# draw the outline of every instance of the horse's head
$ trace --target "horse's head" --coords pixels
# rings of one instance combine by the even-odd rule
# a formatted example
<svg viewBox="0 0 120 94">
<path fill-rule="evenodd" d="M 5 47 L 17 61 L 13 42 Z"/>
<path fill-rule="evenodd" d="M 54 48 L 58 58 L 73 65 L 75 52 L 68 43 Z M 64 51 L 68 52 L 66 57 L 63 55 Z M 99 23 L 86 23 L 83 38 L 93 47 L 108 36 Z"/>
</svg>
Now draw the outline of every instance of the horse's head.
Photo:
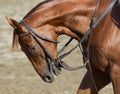
<svg viewBox="0 0 120 94">
<path fill-rule="evenodd" d="M 34 67 L 37 72 L 45 82 L 53 82 L 54 78 L 54 75 L 58 75 L 60 71 L 54 64 L 56 63 L 57 57 L 57 35 L 54 31 L 54 28 L 51 26 L 47 25 L 43 26 L 40 28 L 31 28 L 36 31 L 37 34 L 42 36 L 43 37 L 47 39 L 48 40 L 40 39 L 37 37 L 36 36 L 36 40 L 34 37 L 29 31 L 26 27 L 14 20 L 9 18 L 7 18 L 8 21 L 10 25 L 14 28 L 13 43 L 13 47 L 15 47 L 18 43 L 18 41 L 21 46 L 22 51 L 23 51 L 32 63 Z M 50 40 L 52 41 L 49 41 Z M 44 47 L 41 47 L 42 46 Z"/>
</svg>

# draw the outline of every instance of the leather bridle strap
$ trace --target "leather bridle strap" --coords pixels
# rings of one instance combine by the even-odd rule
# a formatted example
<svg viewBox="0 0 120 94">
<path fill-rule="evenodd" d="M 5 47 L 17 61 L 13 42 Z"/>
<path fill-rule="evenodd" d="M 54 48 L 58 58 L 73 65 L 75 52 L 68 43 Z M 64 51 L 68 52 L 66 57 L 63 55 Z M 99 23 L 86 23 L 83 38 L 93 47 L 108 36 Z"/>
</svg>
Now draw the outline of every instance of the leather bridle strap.
<svg viewBox="0 0 120 94">
<path fill-rule="evenodd" d="M 73 38 L 71 37 L 61 49 L 57 52 L 59 56 L 62 52 L 63 52 L 66 47 L 72 42 Z"/>
<path fill-rule="evenodd" d="M 28 26 L 24 20 L 20 21 L 20 25 L 21 24 L 25 26 L 25 28 L 29 31 L 24 34 L 20 35 L 20 37 L 26 36 L 28 34 L 33 34 L 39 38 L 45 41 L 51 42 L 52 43 L 56 43 L 56 44 L 60 42 L 56 41 L 55 41 L 44 37 L 39 35 Z"/>
</svg>

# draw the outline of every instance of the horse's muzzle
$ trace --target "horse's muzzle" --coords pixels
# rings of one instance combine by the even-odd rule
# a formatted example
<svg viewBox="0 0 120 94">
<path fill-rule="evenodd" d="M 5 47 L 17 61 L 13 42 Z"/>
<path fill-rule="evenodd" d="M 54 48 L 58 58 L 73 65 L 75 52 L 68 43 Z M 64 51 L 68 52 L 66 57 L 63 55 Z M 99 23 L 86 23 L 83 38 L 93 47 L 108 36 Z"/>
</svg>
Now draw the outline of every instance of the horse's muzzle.
<svg viewBox="0 0 120 94">
<path fill-rule="evenodd" d="M 43 78 L 44 81 L 48 83 L 52 83 L 53 82 L 55 78 L 52 73 L 48 72 Z"/>
</svg>

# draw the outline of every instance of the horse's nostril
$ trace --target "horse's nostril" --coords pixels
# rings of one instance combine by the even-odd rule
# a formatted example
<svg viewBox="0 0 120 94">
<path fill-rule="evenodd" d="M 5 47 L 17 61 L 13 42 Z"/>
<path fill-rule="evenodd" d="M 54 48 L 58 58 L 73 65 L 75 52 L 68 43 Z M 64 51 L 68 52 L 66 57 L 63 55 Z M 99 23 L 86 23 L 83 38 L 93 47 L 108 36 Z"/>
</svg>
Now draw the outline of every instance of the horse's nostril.
<svg viewBox="0 0 120 94">
<path fill-rule="evenodd" d="M 50 76 L 47 76 L 46 75 L 45 80 L 49 82 L 51 79 L 51 77 Z"/>
<path fill-rule="evenodd" d="M 54 77 L 51 75 L 46 75 L 48 76 L 44 76 L 46 77 L 44 78 L 46 82 L 51 83 L 54 81 Z"/>
</svg>

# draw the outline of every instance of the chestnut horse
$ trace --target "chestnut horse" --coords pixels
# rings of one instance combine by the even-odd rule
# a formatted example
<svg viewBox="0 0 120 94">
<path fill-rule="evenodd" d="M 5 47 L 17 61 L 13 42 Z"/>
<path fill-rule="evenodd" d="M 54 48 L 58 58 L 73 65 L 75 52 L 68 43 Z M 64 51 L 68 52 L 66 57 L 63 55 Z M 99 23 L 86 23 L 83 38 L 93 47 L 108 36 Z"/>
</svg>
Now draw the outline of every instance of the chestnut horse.
<svg viewBox="0 0 120 94">
<path fill-rule="evenodd" d="M 91 20 L 93 16 L 95 9 L 97 9 L 96 14 L 96 19 L 100 18 L 99 17 L 110 4 L 113 0 L 99 0 L 99 6 L 96 7 L 97 0 L 46 0 L 38 5 L 27 14 L 19 24 L 16 20 L 7 17 L 7 19 L 10 25 L 14 28 L 13 47 L 17 47 L 18 43 L 21 45 L 21 48 L 32 63 L 35 69 L 40 76 L 45 82 L 49 82 L 49 83 L 54 81 L 54 75 L 58 75 L 60 73 L 60 69 L 55 66 L 56 61 L 58 60 L 57 47 L 57 37 L 63 34 L 71 37 L 79 41 L 80 41 L 82 37 L 83 37 L 90 27 Z M 102 89 L 104 87 L 111 82 L 112 82 L 115 94 L 120 94 L 120 28 L 120 4 L 118 1 L 114 6 L 100 22 L 91 33 L 91 37 L 89 47 L 89 51 L 90 51 L 89 55 L 90 63 L 92 71 L 92 78 L 91 76 L 91 72 L 88 66 L 85 67 L 88 69 L 79 87 L 77 94 L 98 94 L 98 91 Z M 83 51 L 85 55 L 86 53 L 87 44 L 86 46 L 87 41 L 85 41 L 82 46 L 83 46 Z"/>
</svg>

